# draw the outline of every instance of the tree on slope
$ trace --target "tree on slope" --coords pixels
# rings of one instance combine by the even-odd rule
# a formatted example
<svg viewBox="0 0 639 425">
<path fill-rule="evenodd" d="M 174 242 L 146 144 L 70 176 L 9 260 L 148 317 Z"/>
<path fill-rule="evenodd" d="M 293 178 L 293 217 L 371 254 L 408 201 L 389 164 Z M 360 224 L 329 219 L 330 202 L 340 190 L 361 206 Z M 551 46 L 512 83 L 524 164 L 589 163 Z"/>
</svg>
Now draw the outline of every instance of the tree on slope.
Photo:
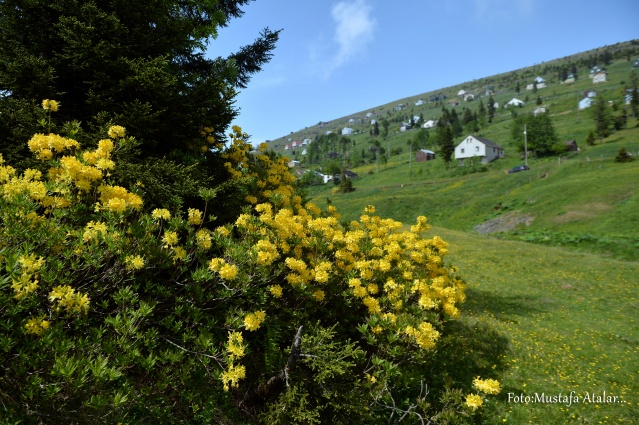
<svg viewBox="0 0 639 425">
<path fill-rule="evenodd" d="M 271 57 L 279 32 L 264 29 L 254 43 L 225 58 L 207 59 L 204 52 L 218 30 L 244 14 L 240 7 L 251 0 L 197 1 L 82 1 L 7 0 L 0 2 L 0 91 L 4 96 L 0 99 L 2 154 L 19 167 L 29 165 L 25 142 L 32 134 L 44 130 L 31 124 L 42 118 L 41 99 L 56 99 L 62 103 L 61 121 L 72 118 L 81 122 L 80 141 L 90 145 L 103 136 L 109 124 L 116 123 L 136 135 L 139 146 L 131 151 L 114 176 L 122 183 L 143 182 L 152 200 L 177 206 L 195 193 L 198 186 L 219 183 L 227 178 L 218 157 L 210 153 L 208 148 L 224 140 L 226 130 L 238 111 L 232 106 L 236 95 Z"/>
</svg>

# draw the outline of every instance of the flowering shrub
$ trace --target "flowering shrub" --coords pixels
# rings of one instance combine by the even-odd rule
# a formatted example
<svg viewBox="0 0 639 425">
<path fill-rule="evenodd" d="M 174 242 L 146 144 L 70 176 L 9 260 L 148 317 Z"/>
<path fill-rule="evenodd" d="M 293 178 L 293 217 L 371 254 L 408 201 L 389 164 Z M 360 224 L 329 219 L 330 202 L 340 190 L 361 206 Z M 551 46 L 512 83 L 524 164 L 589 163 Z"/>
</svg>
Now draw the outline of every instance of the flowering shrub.
<svg viewBox="0 0 639 425">
<path fill-rule="evenodd" d="M 424 391 L 429 359 L 448 323 L 460 314 L 458 307 L 464 300 L 464 283 L 444 260 L 449 249 L 441 237 L 423 238 L 429 226 L 421 215 L 409 229 L 396 221 L 376 216 L 374 206 L 367 207 L 358 221 L 341 224 L 339 213 L 331 205 L 325 211 L 295 195 L 285 161 L 266 155 L 264 146 L 252 154 L 240 129 L 234 129 L 232 146 L 224 152 L 232 178 L 245 183 L 247 208 L 233 223 L 219 227 L 205 210 L 190 209 L 185 213 L 159 208 L 143 214 L 141 198 L 135 193 L 108 183 L 109 172 L 116 164 L 112 156 L 127 133 L 115 125 L 94 151 L 81 151 L 77 142 L 54 135 L 36 135 L 28 144 L 35 156 L 50 166 L 46 180 L 39 171 L 27 170 L 19 176 L 12 167 L 0 163 L 0 287 L 3 330 L 0 341 L 4 370 L 0 383 L 0 395 L 7 415 L 30 422 L 58 420 L 98 423 L 174 422 L 353 423 L 383 423 L 406 414 L 416 418 L 445 417 L 459 424 L 483 403 L 480 396 L 451 389 L 441 390 L 436 399 Z M 474 388 L 488 395 L 500 392 L 497 381 L 475 379 Z M 215 191 L 201 191 L 207 205 L 214 200 Z"/>
</svg>

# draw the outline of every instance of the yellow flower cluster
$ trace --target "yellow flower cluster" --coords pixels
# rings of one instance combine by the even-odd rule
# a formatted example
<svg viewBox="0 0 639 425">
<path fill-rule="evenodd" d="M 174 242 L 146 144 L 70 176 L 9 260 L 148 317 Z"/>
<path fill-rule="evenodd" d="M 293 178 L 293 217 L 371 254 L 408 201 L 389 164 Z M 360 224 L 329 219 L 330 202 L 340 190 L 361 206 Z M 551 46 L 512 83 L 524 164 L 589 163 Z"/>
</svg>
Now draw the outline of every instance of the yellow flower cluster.
<svg viewBox="0 0 639 425">
<path fill-rule="evenodd" d="M 31 152 L 35 153 L 38 159 L 43 160 L 50 160 L 55 152 L 59 153 L 65 150 L 79 147 L 79 143 L 72 139 L 66 138 L 56 134 L 50 134 L 46 135 L 38 133 L 33 136 L 28 142 L 28 146 Z"/>
<path fill-rule="evenodd" d="M 68 285 L 54 287 L 53 289 L 49 294 L 49 299 L 53 304 L 53 308 L 58 312 L 62 309 L 66 309 L 67 313 L 86 313 L 88 310 L 90 301 L 87 295 L 76 292 L 75 290 Z"/>
<path fill-rule="evenodd" d="M 492 379 L 487 379 L 483 380 L 479 377 L 476 377 L 473 381 L 473 386 L 478 390 L 483 393 L 488 394 L 495 395 L 500 393 L 501 389 L 500 383 L 496 380 Z"/>
<path fill-rule="evenodd" d="M 36 336 L 42 335 L 48 328 L 49 330 L 50 325 L 49 321 L 43 317 L 38 318 L 30 318 L 25 325 L 25 331 L 29 334 L 38 335 Z"/>
<path fill-rule="evenodd" d="M 226 371 L 221 374 L 221 379 L 223 383 L 224 390 L 228 391 L 230 387 L 238 387 L 239 381 L 246 377 L 246 371 L 245 366 L 241 365 L 236 365 L 230 364 Z"/>
<path fill-rule="evenodd" d="M 242 358 L 245 354 L 245 346 L 243 343 L 243 337 L 241 333 L 233 331 L 229 333 L 228 342 L 226 348 L 229 358 L 233 361 Z"/>
<path fill-rule="evenodd" d="M 166 209 L 154 209 L 151 214 L 152 218 L 156 219 L 160 219 L 169 220 L 171 217 L 171 213 Z"/>
<path fill-rule="evenodd" d="M 108 134 L 112 139 L 123 138 L 124 138 L 126 134 L 126 131 L 124 127 L 117 125 L 116 125 L 109 127 Z"/>
<path fill-rule="evenodd" d="M 177 232 L 173 231 L 165 231 L 162 241 L 165 245 L 164 246 L 165 248 L 172 247 L 178 244 L 179 240 L 179 238 Z"/>
<path fill-rule="evenodd" d="M 100 196 L 100 201 L 105 208 L 111 212 L 122 213 L 128 208 L 136 210 L 141 210 L 143 202 L 140 196 L 127 191 L 125 188 L 118 186 L 100 185 L 98 189 Z"/>
<path fill-rule="evenodd" d="M 474 411 L 476 410 L 483 405 L 483 401 L 481 397 L 481 396 L 474 394 L 470 394 L 466 396 L 466 399 L 465 404 L 469 407 Z"/>
<path fill-rule="evenodd" d="M 59 103 L 57 101 L 53 100 L 46 99 L 42 101 L 42 105 L 43 109 L 48 110 L 52 112 L 54 112 L 58 111 L 59 107 Z"/>
<path fill-rule="evenodd" d="M 246 201 L 252 204 L 267 201 L 279 206 L 288 206 L 301 205 L 301 198 L 294 196 L 294 190 L 292 184 L 295 179 L 289 170 L 287 157 L 274 160 L 264 153 L 269 145 L 263 144 L 254 152 L 252 145 L 247 141 L 248 135 L 242 132 L 241 128 L 235 126 L 230 136 L 232 140 L 230 147 L 221 155 L 226 160 L 224 166 L 233 179 L 249 178 L 251 182 L 251 192 L 245 197 Z"/>
<path fill-rule="evenodd" d="M 135 255 L 137 256 L 127 256 L 125 260 L 126 265 L 127 263 L 127 268 L 130 270 L 138 270 L 143 268 L 145 264 L 144 258 L 139 255 Z"/>
<path fill-rule="evenodd" d="M 404 331 L 406 335 L 411 336 L 415 339 L 417 344 L 421 347 L 426 349 L 430 349 L 434 347 L 437 339 L 439 338 L 440 334 L 438 331 L 433 328 L 432 324 L 426 322 L 422 322 L 417 329 L 411 326 L 407 326 Z"/>
<path fill-rule="evenodd" d="M 105 223 L 101 222 L 95 222 L 91 221 L 85 226 L 85 230 L 83 236 L 83 241 L 86 243 L 94 240 L 99 237 L 105 237 L 107 234 L 107 227 Z"/>
<path fill-rule="evenodd" d="M 267 314 L 263 311 L 257 311 L 253 313 L 250 313 L 245 317 L 244 322 L 245 329 L 250 331 L 254 331 L 260 328 L 261 324 L 264 320 Z"/>
<path fill-rule="evenodd" d="M 218 258 L 214 258 L 210 261 L 209 268 L 210 270 L 218 273 L 222 279 L 229 281 L 229 280 L 233 280 L 237 276 L 238 270 L 236 266 L 232 264 L 228 264 L 224 259 Z"/>
<path fill-rule="evenodd" d="M 203 219 L 202 212 L 196 209 L 190 208 L 188 210 L 188 222 L 192 225 L 196 226 L 202 224 Z"/>
<path fill-rule="evenodd" d="M 21 271 L 20 277 L 12 279 L 12 288 L 15 293 L 15 298 L 22 299 L 31 293 L 37 290 L 38 288 L 37 272 L 41 269 L 44 264 L 44 260 L 42 257 L 38 257 L 34 254 L 26 254 L 18 257 L 18 264 L 20 265 Z"/>
<path fill-rule="evenodd" d="M 197 247 L 201 249 L 206 250 L 210 249 L 212 245 L 211 235 L 208 229 L 199 229 L 196 233 L 196 243 Z"/>
</svg>

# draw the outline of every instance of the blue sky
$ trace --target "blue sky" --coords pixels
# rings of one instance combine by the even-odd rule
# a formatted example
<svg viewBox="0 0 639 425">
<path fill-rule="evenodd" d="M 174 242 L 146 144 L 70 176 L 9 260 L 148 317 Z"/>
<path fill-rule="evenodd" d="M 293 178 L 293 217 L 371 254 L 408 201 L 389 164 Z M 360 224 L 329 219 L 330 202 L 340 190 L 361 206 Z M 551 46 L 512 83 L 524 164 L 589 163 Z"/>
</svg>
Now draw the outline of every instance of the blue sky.
<svg viewBox="0 0 639 425">
<path fill-rule="evenodd" d="M 212 41 L 207 52 L 210 57 L 225 56 L 252 42 L 263 28 L 283 29 L 273 58 L 238 96 L 235 106 L 240 108 L 240 116 L 233 122 L 250 134 L 254 143 L 275 139 L 312 125 L 375 107 L 395 100 L 532 65 L 599 47 L 639 38 L 639 0 L 610 0 L 606 2 L 586 2 L 582 0 L 405 0 L 396 2 L 373 0 L 304 1 L 284 0 L 257 0 L 244 8 L 245 15 L 221 29 L 217 39 Z"/>
</svg>

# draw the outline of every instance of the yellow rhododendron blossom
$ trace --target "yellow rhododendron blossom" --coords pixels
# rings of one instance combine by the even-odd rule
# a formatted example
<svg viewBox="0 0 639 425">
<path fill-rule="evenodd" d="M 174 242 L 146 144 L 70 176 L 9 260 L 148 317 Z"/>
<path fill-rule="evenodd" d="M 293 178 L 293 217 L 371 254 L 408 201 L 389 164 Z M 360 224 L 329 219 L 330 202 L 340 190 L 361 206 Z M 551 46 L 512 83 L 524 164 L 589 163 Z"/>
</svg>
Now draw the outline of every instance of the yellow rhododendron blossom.
<svg viewBox="0 0 639 425">
<path fill-rule="evenodd" d="M 156 219 L 160 219 L 169 220 L 171 217 L 171 213 L 166 209 L 154 209 L 151 214 L 152 218 Z"/>
<path fill-rule="evenodd" d="M 43 109 L 48 110 L 52 112 L 54 112 L 58 111 L 60 105 L 59 102 L 58 102 L 54 100 L 47 99 L 43 100 L 42 105 Z"/>
<path fill-rule="evenodd" d="M 203 219 L 202 212 L 199 210 L 191 208 L 189 208 L 188 211 L 188 222 L 192 225 L 199 225 L 202 223 Z"/>
<path fill-rule="evenodd" d="M 212 245 L 211 237 L 210 233 L 208 229 L 201 229 L 196 232 L 196 243 L 197 247 L 206 250 L 210 249 Z"/>
<path fill-rule="evenodd" d="M 274 297 L 279 298 L 281 297 L 283 292 L 283 288 L 279 285 L 272 285 L 270 286 L 269 287 L 269 291 Z"/>
<path fill-rule="evenodd" d="M 314 298 L 318 301 L 323 301 L 325 297 L 325 292 L 321 290 L 318 290 L 313 292 L 313 298 Z"/>
<path fill-rule="evenodd" d="M 465 404 L 473 410 L 473 411 L 476 410 L 483 405 L 483 401 L 481 397 L 478 395 L 474 394 L 470 394 L 466 396 L 466 399 Z"/>
<path fill-rule="evenodd" d="M 267 314 L 263 311 L 257 311 L 247 315 L 244 320 L 244 325 L 246 330 L 250 331 L 254 331 L 260 328 L 261 324 L 264 320 Z"/>
<path fill-rule="evenodd" d="M 49 299 L 55 306 L 54 310 L 59 312 L 62 309 L 66 309 L 67 313 L 86 313 L 88 310 L 90 301 L 87 295 L 76 292 L 75 290 L 68 285 L 54 287 L 53 289 L 49 294 Z"/>
<path fill-rule="evenodd" d="M 166 231 L 161 241 L 165 244 L 164 247 L 170 247 L 174 246 L 178 244 L 179 240 L 177 232 L 173 231 Z"/>
<path fill-rule="evenodd" d="M 145 264 L 144 259 L 139 255 L 135 255 L 137 256 L 127 256 L 125 260 L 126 265 L 127 263 L 127 268 L 131 270 L 138 270 L 143 268 Z"/>
<path fill-rule="evenodd" d="M 500 383 L 496 380 L 492 379 L 487 379 L 483 380 L 477 377 L 473 381 L 473 386 L 478 390 L 486 394 L 496 395 L 500 393 L 501 389 Z"/>
<path fill-rule="evenodd" d="M 238 272 L 237 266 L 229 264 L 225 264 L 220 268 L 219 273 L 220 277 L 221 277 L 225 280 L 232 280 L 237 276 Z"/>
<path fill-rule="evenodd" d="M 232 360 L 236 360 L 243 357 L 245 354 L 245 347 L 243 343 L 243 337 L 241 332 L 237 332 L 229 332 L 229 337 L 226 349 L 229 354 L 229 358 Z"/>
<path fill-rule="evenodd" d="M 41 335 L 48 329 L 50 325 L 49 321 L 45 320 L 43 316 L 39 318 L 30 318 L 25 325 L 25 331 L 30 334 L 37 335 Z"/>
<path fill-rule="evenodd" d="M 174 262 L 177 261 L 184 261 L 186 258 L 187 254 L 186 250 L 183 247 L 177 246 L 173 248 L 173 258 Z"/>
<path fill-rule="evenodd" d="M 230 364 L 227 370 L 221 374 L 221 379 L 223 383 L 224 390 L 228 391 L 230 387 L 238 387 L 239 380 L 244 379 L 246 375 L 246 371 L 245 366 L 241 365 L 236 365 Z"/>
<path fill-rule="evenodd" d="M 109 128 L 108 133 L 109 137 L 113 139 L 121 138 L 125 137 L 126 133 L 126 131 L 124 127 L 118 125 L 114 125 Z"/>
</svg>

